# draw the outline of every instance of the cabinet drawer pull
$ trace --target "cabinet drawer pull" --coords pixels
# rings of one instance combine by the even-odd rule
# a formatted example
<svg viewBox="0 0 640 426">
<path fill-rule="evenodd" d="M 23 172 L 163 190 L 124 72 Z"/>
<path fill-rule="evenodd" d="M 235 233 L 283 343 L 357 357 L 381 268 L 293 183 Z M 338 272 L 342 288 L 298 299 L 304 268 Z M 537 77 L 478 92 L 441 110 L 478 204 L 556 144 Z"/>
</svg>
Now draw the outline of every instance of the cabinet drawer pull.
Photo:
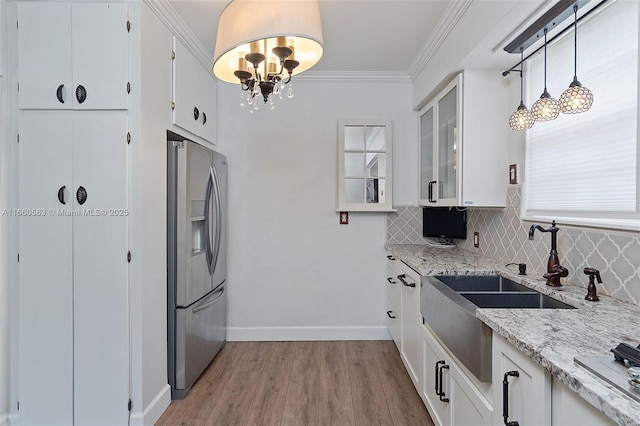
<svg viewBox="0 0 640 426">
<path fill-rule="evenodd" d="M 391 313 L 394 311 L 386 311 L 387 314 L 389 318 L 394 319 L 396 318 L 396 316 L 392 316 Z"/>
<path fill-rule="evenodd" d="M 388 277 L 387 280 L 389 284 L 397 284 L 397 282 L 396 281 L 392 281 L 394 280 L 390 277 Z"/>
<path fill-rule="evenodd" d="M 206 113 L 204 112 L 202 112 L 203 121 L 202 124 L 205 125 L 207 120 Z"/>
<path fill-rule="evenodd" d="M 445 365 L 440 366 L 439 375 L 439 391 L 438 393 L 440 401 L 448 403 L 450 398 L 446 398 L 445 395 L 443 388 L 443 370 L 445 369 L 449 370 L 449 365 Z"/>
<path fill-rule="evenodd" d="M 65 193 L 66 186 L 63 185 L 58 191 L 57 195 L 58 197 L 59 202 L 64 205 L 66 204 L 64 196 L 64 191 Z"/>
<path fill-rule="evenodd" d="M 434 379 L 435 385 L 434 387 L 435 393 L 438 397 L 440 394 L 439 375 L 439 365 L 441 364 L 445 364 L 445 360 L 440 360 L 435 363 L 435 377 Z"/>
<path fill-rule="evenodd" d="M 86 189 L 82 186 L 80 186 L 77 190 L 76 194 L 76 198 L 79 204 L 81 205 L 85 203 L 87 199 L 88 195 Z"/>
<path fill-rule="evenodd" d="M 193 112 L 194 116 L 194 120 L 198 120 L 200 114 L 198 108 L 196 107 L 194 107 L 194 111 Z"/>
<path fill-rule="evenodd" d="M 397 276 L 397 278 L 401 281 L 404 286 L 415 288 L 416 287 L 416 283 L 410 283 L 404 280 L 405 277 L 406 279 L 406 274 L 402 274 Z"/>
<path fill-rule="evenodd" d="M 388 255 L 386 256 L 389 260 L 394 261 L 397 259 L 391 255 Z"/>
<path fill-rule="evenodd" d="M 87 92 L 84 86 L 80 85 L 78 85 L 76 89 L 76 98 L 81 105 L 84 101 L 85 101 L 87 96 Z"/>
<path fill-rule="evenodd" d="M 63 93 L 64 84 L 59 85 L 56 92 L 56 96 L 59 102 L 64 104 Z"/>
<path fill-rule="evenodd" d="M 508 421 L 508 416 L 509 418 L 508 411 L 508 383 L 509 385 L 508 378 L 510 376 L 515 377 L 519 377 L 519 371 L 509 371 L 504 374 L 503 381 L 503 415 L 504 425 L 509 426 L 519 426 L 519 421 Z"/>
</svg>

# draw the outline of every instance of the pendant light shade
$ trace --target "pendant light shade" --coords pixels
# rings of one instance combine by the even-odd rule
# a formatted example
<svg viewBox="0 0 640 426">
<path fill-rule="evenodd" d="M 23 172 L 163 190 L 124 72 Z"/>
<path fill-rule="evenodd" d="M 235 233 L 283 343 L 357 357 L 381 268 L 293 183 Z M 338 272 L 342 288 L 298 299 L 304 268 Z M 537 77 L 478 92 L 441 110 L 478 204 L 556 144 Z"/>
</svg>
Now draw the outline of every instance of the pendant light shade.
<svg viewBox="0 0 640 426">
<path fill-rule="evenodd" d="M 576 4 L 574 7 L 574 77 L 572 82 L 569 87 L 562 93 L 559 101 L 562 113 L 569 114 L 574 114 L 584 112 L 590 109 L 594 100 L 592 92 L 578 81 L 577 76 L 577 12 L 578 8 Z"/>
<path fill-rule="evenodd" d="M 323 53 L 323 40 L 319 4 L 317 0 L 234 0 L 224 10 L 220 16 L 214 56 L 213 72 L 217 78 L 226 82 L 240 84 L 241 80 L 234 73 L 238 70 L 246 70 L 252 65 L 245 58 L 247 54 L 259 53 L 267 58 L 261 62 L 265 69 L 259 71 L 266 76 L 270 71 L 267 66 L 271 62 L 275 66 L 280 67 L 280 60 L 273 49 L 280 47 L 290 47 L 293 53 L 285 58 L 299 62 L 291 74 L 298 74 L 310 68 L 319 61 Z"/>
<path fill-rule="evenodd" d="M 546 82 L 546 70 L 547 66 L 546 62 L 547 58 L 547 31 L 545 28 L 544 33 L 544 90 L 540 98 L 533 104 L 531 112 L 535 121 L 550 121 L 556 119 L 560 112 L 560 105 L 557 100 L 550 96 L 547 89 Z"/>
<path fill-rule="evenodd" d="M 521 47 L 520 50 L 521 55 L 520 70 L 520 79 L 521 99 L 520 104 L 515 112 L 512 113 L 509 119 L 509 125 L 512 130 L 517 131 L 521 131 L 526 130 L 532 127 L 535 121 L 531 113 L 524 104 L 523 99 L 523 83 L 524 65 L 523 52 L 524 48 Z"/>
</svg>

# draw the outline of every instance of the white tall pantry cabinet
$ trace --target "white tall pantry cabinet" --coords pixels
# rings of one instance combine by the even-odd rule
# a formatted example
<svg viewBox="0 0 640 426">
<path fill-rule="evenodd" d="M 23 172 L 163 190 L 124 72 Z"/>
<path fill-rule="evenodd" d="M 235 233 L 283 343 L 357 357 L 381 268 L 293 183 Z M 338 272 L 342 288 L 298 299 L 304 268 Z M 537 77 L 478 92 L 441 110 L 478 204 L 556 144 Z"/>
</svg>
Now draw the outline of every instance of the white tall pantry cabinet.
<svg viewBox="0 0 640 426">
<path fill-rule="evenodd" d="M 19 207 L 25 212 L 19 218 L 18 307 L 18 425 L 127 424 L 129 415 L 129 311 L 127 218 L 128 212 L 127 175 L 128 159 L 127 128 L 128 40 L 126 4 L 86 4 L 30 2 L 17 4 L 18 63 Z"/>
<path fill-rule="evenodd" d="M 171 401 L 167 375 L 166 270 L 166 151 L 167 129 L 210 146 L 216 137 L 215 80 L 207 73 L 209 57 L 167 2 L 146 1 L 108 2 L 8 1 L 6 28 L 11 83 L 9 128 L 11 149 L 15 164 L 11 189 L 16 195 L 13 207 L 31 213 L 11 219 L 20 228 L 15 243 L 15 283 L 11 285 L 12 333 L 9 419 L 12 425 L 153 425 Z M 179 121 L 174 115 L 182 107 L 191 112 L 191 123 Z M 174 55 L 175 37 L 187 48 Z M 193 119 L 194 105 L 207 116 Z M 194 63 L 192 54 L 201 58 Z"/>
</svg>

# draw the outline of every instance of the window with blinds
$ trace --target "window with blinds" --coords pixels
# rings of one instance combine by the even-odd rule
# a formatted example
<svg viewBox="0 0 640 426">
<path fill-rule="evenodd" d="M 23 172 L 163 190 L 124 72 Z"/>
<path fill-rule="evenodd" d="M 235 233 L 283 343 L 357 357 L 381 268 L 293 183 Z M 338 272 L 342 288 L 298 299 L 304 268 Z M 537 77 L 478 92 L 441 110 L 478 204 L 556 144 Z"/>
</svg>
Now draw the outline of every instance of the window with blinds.
<svg viewBox="0 0 640 426">
<path fill-rule="evenodd" d="M 594 104 L 588 112 L 572 115 L 561 114 L 555 121 L 536 123 L 527 133 L 525 192 L 523 208 L 523 219 L 548 220 L 555 219 L 559 222 L 599 227 L 640 230 L 639 186 L 638 109 L 638 43 L 639 1 L 616 0 L 605 6 L 578 24 L 578 80 L 594 93 Z M 547 48 L 547 85 L 550 95 L 557 99 L 573 79 L 574 36 L 572 29 Z M 528 61 L 527 83 L 528 103 L 529 109 L 543 91 L 544 58 L 542 50 Z"/>
</svg>

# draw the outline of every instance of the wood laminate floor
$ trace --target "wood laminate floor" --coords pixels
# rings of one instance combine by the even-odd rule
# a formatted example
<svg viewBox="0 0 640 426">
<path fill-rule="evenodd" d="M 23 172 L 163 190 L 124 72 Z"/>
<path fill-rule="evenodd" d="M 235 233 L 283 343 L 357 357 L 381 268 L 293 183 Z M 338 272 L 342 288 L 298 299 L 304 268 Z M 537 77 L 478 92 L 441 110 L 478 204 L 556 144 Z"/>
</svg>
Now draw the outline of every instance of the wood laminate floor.
<svg viewBox="0 0 640 426">
<path fill-rule="evenodd" d="M 431 420 L 404 367 L 393 341 L 323 341 L 319 342 L 228 342 L 184 400 L 173 400 L 157 424 L 170 426 L 189 425 L 239 426 L 264 425 L 298 426 L 307 425 L 396 425 L 433 425 Z"/>
</svg>

